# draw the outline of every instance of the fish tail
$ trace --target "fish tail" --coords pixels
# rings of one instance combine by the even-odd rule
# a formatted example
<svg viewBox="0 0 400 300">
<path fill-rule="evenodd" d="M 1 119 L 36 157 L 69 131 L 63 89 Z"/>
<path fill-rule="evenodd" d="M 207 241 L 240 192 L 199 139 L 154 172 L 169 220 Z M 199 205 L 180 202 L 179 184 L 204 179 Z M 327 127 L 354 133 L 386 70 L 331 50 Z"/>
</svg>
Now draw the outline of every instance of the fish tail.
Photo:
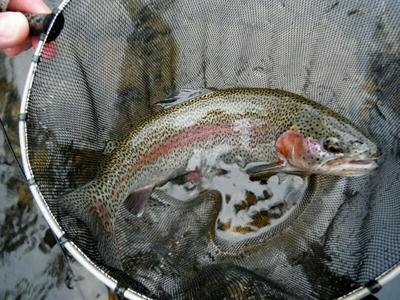
<svg viewBox="0 0 400 300">
<path fill-rule="evenodd" d="M 96 194 L 100 189 L 95 187 L 97 182 L 93 181 L 71 192 L 60 197 L 60 206 L 64 208 L 70 215 L 82 221 L 91 229 L 96 228 L 100 225 L 105 232 L 112 232 L 112 217 L 109 208 L 101 200 L 101 196 Z"/>
<path fill-rule="evenodd" d="M 92 181 L 81 187 L 71 192 L 64 195 L 59 198 L 60 206 L 71 216 L 83 223 L 93 237 L 96 244 L 95 246 L 101 254 L 106 250 L 108 254 L 103 257 L 107 265 L 112 266 L 116 268 L 121 267 L 120 265 L 118 253 L 113 236 L 110 216 L 105 213 L 105 206 L 93 200 L 96 195 L 93 192 L 97 182 Z M 80 238 L 80 236 L 75 236 L 76 240 Z"/>
<path fill-rule="evenodd" d="M 59 198 L 59 202 L 61 207 L 66 210 L 69 214 L 86 223 L 85 221 L 87 218 L 87 214 L 89 210 L 89 203 L 88 201 L 84 199 L 83 194 L 84 187 L 82 187 L 78 189 L 63 195 Z"/>
</svg>

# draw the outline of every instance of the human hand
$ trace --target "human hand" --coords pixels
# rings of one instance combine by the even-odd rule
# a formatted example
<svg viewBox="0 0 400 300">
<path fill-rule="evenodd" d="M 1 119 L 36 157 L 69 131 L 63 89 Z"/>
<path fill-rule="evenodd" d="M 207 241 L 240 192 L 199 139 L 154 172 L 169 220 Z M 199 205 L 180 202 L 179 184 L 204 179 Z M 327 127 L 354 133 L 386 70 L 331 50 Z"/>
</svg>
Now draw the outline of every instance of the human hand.
<svg viewBox="0 0 400 300">
<path fill-rule="evenodd" d="M 28 13 L 50 13 L 51 11 L 45 3 L 41 0 L 0 0 L 0 11 L 5 9 L 5 7 L 8 1 L 8 5 L 7 12 L 0 12 L 0 47 L 7 56 L 14 56 L 32 47 L 32 46 L 36 47 L 39 42 L 39 37 L 29 37 L 29 24 L 25 17 L 21 12 Z"/>
</svg>

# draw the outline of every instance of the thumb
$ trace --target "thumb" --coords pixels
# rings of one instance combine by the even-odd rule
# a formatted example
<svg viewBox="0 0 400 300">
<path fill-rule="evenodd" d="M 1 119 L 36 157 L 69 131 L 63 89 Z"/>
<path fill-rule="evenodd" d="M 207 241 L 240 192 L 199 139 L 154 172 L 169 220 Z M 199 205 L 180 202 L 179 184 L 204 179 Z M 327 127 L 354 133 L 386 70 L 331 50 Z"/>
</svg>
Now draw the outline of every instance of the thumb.
<svg viewBox="0 0 400 300">
<path fill-rule="evenodd" d="M 3 49 L 15 46 L 21 44 L 26 40 L 29 35 L 29 25 L 25 17 L 22 13 L 16 12 L 5 12 L 0 14 L 0 49 Z"/>
</svg>

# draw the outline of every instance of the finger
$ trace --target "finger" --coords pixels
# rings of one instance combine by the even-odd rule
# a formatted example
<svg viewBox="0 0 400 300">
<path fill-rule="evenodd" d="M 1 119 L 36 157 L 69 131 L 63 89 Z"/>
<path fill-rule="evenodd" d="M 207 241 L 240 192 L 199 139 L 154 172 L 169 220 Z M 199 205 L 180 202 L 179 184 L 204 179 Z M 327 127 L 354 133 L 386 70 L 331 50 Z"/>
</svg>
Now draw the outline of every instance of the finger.
<svg viewBox="0 0 400 300">
<path fill-rule="evenodd" d="M 12 11 L 16 11 L 34 13 L 50 13 L 51 11 L 47 5 L 41 0 L 28 0 L 30 1 L 24 0 L 11 0 L 8 6 L 8 10 Z"/>
<path fill-rule="evenodd" d="M 29 25 L 25 17 L 22 13 L 16 12 L 6 12 L 4 13 L 0 13 L 0 49 L 10 48 L 22 44 L 26 40 L 29 35 Z"/>
<path fill-rule="evenodd" d="M 37 48 L 40 40 L 40 37 L 34 36 L 32 38 L 31 36 L 32 46 L 35 48 Z"/>
<path fill-rule="evenodd" d="M 9 48 L 4 49 L 4 53 L 8 56 L 15 56 L 20 53 L 27 50 L 31 47 L 31 43 L 28 39 L 25 43 Z"/>
</svg>

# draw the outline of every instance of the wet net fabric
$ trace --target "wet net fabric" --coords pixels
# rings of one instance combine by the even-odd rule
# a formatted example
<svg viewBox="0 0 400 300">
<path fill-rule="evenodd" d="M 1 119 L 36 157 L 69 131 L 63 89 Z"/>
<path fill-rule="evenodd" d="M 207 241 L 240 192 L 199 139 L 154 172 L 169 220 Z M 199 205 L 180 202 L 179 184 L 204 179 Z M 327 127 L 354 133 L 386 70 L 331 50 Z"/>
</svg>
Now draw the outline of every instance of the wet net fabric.
<svg viewBox="0 0 400 300">
<path fill-rule="evenodd" d="M 398 1 L 253 1 L 197 1 L 179 0 L 157 1 L 70 1 L 64 8 L 65 26 L 57 41 L 57 56 L 53 59 L 40 58 L 29 97 L 27 131 L 29 161 L 38 186 L 52 213 L 74 243 L 99 267 L 126 287 L 130 287 L 145 296 L 157 298 L 225 298 L 268 297 L 272 299 L 325 299 L 339 297 L 365 284 L 398 262 L 400 258 L 400 141 L 399 136 L 400 106 L 398 96 L 400 92 L 400 6 Z M 102 151 L 107 141 L 124 136 L 154 113 L 153 104 L 184 88 L 205 88 L 246 87 L 277 88 L 298 94 L 329 107 L 352 121 L 370 135 L 384 153 L 379 170 L 367 176 L 350 178 L 313 177 L 311 186 L 294 214 L 282 225 L 255 247 L 226 245 L 209 241 L 210 215 L 214 214 L 219 197 L 213 193 L 193 207 L 177 209 L 166 201 L 151 201 L 143 216 L 134 223 L 121 213 L 113 234 L 102 234 L 95 222 L 80 219 L 59 202 L 59 197 L 94 179 L 103 158 Z"/>
</svg>

